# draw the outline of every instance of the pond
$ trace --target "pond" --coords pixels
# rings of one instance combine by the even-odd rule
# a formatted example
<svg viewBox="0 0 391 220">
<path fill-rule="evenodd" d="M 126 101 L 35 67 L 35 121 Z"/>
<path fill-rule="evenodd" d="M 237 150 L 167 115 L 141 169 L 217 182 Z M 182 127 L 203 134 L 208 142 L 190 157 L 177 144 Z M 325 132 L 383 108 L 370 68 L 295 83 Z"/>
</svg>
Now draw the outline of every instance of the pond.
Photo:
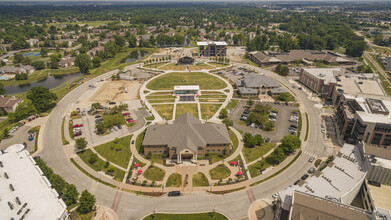
<svg viewBox="0 0 391 220">
<path fill-rule="evenodd" d="M 72 73 L 74 74 L 52 76 L 48 76 L 47 78 L 40 81 L 36 81 L 29 84 L 14 86 L 5 87 L 7 92 L 7 94 L 14 94 L 27 92 L 30 88 L 37 86 L 43 86 L 50 89 L 55 88 L 61 85 L 66 82 L 71 81 L 69 80 L 74 80 L 80 76 L 82 75 L 79 73 Z"/>
<path fill-rule="evenodd" d="M 125 58 L 125 59 L 120 62 L 122 63 L 131 63 L 138 60 L 143 58 L 149 55 L 150 53 L 146 51 L 140 50 L 136 51 L 132 51 L 129 55 L 129 56 Z"/>
</svg>

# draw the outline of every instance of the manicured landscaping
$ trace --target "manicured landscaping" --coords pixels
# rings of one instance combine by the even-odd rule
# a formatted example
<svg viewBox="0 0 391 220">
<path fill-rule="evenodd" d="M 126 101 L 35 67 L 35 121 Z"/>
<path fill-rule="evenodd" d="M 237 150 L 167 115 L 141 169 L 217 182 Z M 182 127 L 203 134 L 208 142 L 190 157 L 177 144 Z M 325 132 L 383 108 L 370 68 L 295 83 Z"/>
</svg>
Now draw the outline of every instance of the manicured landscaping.
<svg viewBox="0 0 391 220">
<path fill-rule="evenodd" d="M 201 110 L 201 117 L 204 119 L 209 119 L 213 117 L 213 116 L 217 111 L 220 107 L 222 105 L 218 104 L 200 104 Z"/>
<path fill-rule="evenodd" d="M 201 98 L 224 98 L 228 97 L 226 95 L 214 94 L 206 94 L 202 93 L 202 95 L 198 97 Z"/>
<path fill-rule="evenodd" d="M 261 169 L 265 169 L 271 166 L 270 164 L 265 161 L 267 160 L 263 160 L 258 162 L 257 162 L 249 166 L 248 167 L 251 177 L 253 178 L 259 175 L 260 175 L 260 171 Z"/>
<path fill-rule="evenodd" d="M 181 174 L 177 173 L 175 173 L 171 174 L 168 178 L 166 183 L 166 187 L 180 187 L 182 184 L 182 178 Z"/>
<path fill-rule="evenodd" d="M 191 114 L 195 117 L 198 118 L 198 108 L 197 104 L 177 104 L 176 107 L 176 113 L 175 117 L 177 118 L 187 112 Z"/>
<path fill-rule="evenodd" d="M 173 98 L 169 99 L 165 99 L 153 100 L 148 100 L 148 102 L 152 104 L 153 103 L 174 103 L 175 101 L 175 99 Z"/>
<path fill-rule="evenodd" d="M 147 131 L 144 131 L 142 132 L 137 136 L 135 146 L 137 150 L 138 153 L 143 154 L 144 150 L 142 144 L 143 138 L 144 140 L 145 132 Z"/>
<path fill-rule="evenodd" d="M 152 99 L 172 99 L 176 98 L 172 95 L 157 95 L 151 94 L 153 95 L 146 96 L 146 98 L 147 100 Z"/>
<path fill-rule="evenodd" d="M 261 157 L 271 150 L 275 145 L 275 143 L 263 143 L 262 145 L 253 147 L 253 148 L 244 147 L 243 150 L 243 154 L 245 159 L 247 163 L 251 162 Z"/>
<path fill-rule="evenodd" d="M 118 114 L 105 114 L 102 116 L 104 121 L 103 122 L 106 128 L 121 125 L 125 125 L 126 123 L 125 119 L 124 118 L 121 113 L 116 113 Z"/>
<path fill-rule="evenodd" d="M 144 65 L 144 67 L 149 68 L 155 68 L 155 69 L 160 67 L 168 63 L 169 62 L 163 62 L 159 63 L 156 63 Z"/>
<path fill-rule="evenodd" d="M 187 66 L 182 65 L 178 65 L 175 63 L 172 63 L 159 67 L 160 70 L 169 70 L 184 71 L 186 67 Z"/>
<path fill-rule="evenodd" d="M 205 69 L 213 69 L 216 67 L 207 64 L 199 63 L 201 64 L 196 64 L 195 66 L 191 65 L 187 67 L 192 71 L 200 70 Z"/>
<path fill-rule="evenodd" d="M 153 108 L 158 112 L 161 117 L 166 119 L 167 120 L 171 120 L 173 116 L 173 109 L 174 105 L 172 104 L 164 104 L 160 105 L 152 105 Z"/>
<path fill-rule="evenodd" d="M 165 175 L 165 171 L 157 167 L 153 167 L 151 166 L 143 174 L 146 179 L 153 181 L 161 181 L 163 180 Z"/>
<path fill-rule="evenodd" d="M 132 155 L 130 149 L 130 141 L 132 137 L 132 135 L 130 135 L 125 137 L 94 147 L 94 148 L 101 156 L 105 158 L 109 161 L 122 167 L 127 168 L 131 155 Z"/>
<path fill-rule="evenodd" d="M 147 86 L 146 85 L 147 89 L 156 90 L 172 90 L 175 85 L 199 85 L 201 89 L 222 89 L 226 87 L 225 82 L 216 77 L 206 73 L 198 72 L 190 72 L 188 73 L 169 73 L 156 78 L 149 82 Z"/>
<path fill-rule="evenodd" d="M 234 109 L 237 105 L 239 101 L 240 100 L 234 99 L 232 99 L 228 104 L 226 107 L 228 109 Z"/>
<path fill-rule="evenodd" d="M 231 172 L 225 165 L 218 165 L 218 166 L 210 170 L 210 175 L 212 180 L 218 180 L 228 178 L 230 176 Z"/>
<path fill-rule="evenodd" d="M 125 174 L 125 171 L 119 169 L 113 166 L 107 166 L 105 161 L 101 160 L 98 156 L 89 149 L 85 150 L 85 151 L 78 153 L 79 157 L 89 166 L 96 171 L 102 171 L 106 173 L 111 173 L 112 176 L 113 174 L 113 179 L 118 181 L 122 181 Z M 93 160 L 90 158 L 94 158 Z"/>
<path fill-rule="evenodd" d="M 162 214 L 158 213 L 154 215 L 152 215 L 152 214 L 144 218 L 143 220 L 228 220 L 228 218 L 223 215 L 219 213 L 215 212 L 214 214 L 210 213 L 206 213 L 188 214 Z"/>
<path fill-rule="evenodd" d="M 229 132 L 229 134 L 232 145 L 233 150 L 232 150 L 233 152 L 237 149 L 239 141 L 235 133 L 231 130 L 227 131 Z"/>
<path fill-rule="evenodd" d="M 204 186 L 209 186 L 209 184 L 208 180 L 204 174 L 200 172 L 198 173 L 194 175 L 193 174 L 192 181 L 192 185 L 193 187 Z"/>
</svg>

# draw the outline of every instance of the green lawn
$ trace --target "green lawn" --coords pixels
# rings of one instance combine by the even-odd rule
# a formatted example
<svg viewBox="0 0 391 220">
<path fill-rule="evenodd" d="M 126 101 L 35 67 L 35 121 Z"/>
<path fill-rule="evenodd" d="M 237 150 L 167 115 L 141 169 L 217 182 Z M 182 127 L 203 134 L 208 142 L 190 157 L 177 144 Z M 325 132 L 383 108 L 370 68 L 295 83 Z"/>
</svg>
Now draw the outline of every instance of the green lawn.
<svg viewBox="0 0 391 220">
<path fill-rule="evenodd" d="M 184 71 L 186 67 L 187 66 L 181 65 L 177 65 L 177 63 L 172 63 L 159 67 L 160 70 L 169 70 Z"/>
<path fill-rule="evenodd" d="M 218 166 L 210 170 L 210 175 L 212 180 L 217 180 L 224 179 L 230 176 L 231 173 L 229 169 L 224 165 L 218 165 Z"/>
<path fill-rule="evenodd" d="M 138 135 L 136 139 L 136 144 L 135 142 L 136 146 L 137 152 L 141 154 L 144 152 L 142 144 L 145 134 L 145 131 L 142 132 Z"/>
<path fill-rule="evenodd" d="M 155 95 L 154 94 L 146 96 L 146 98 L 147 100 L 152 99 L 174 99 L 176 98 L 172 95 Z"/>
<path fill-rule="evenodd" d="M 144 220 L 228 220 L 228 218 L 223 215 L 219 213 L 215 212 L 214 216 L 213 217 L 212 213 L 207 213 L 187 214 L 161 214 L 157 213 L 155 216 L 151 215 L 148 216 L 143 219 Z"/>
<path fill-rule="evenodd" d="M 175 173 L 171 174 L 168 178 L 166 183 L 166 187 L 181 187 L 182 183 L 182 178 L 181 174 L 177 173 Z"/>
<path fill-rule="evenodd" d="M 168 63 L 169 61 L 166 62 L 156 63 L 144 65 L 145 68 L 155 68 L 155 69 L 159 68 L 159 67 L 164 65 Z"/>
<path fill-rule="evenodd" d="M 228 97 L 226 95 L 214 94 L 206 94 L 202 93 L 202 95 L 198 97 L 201 98 L 224 98 Z"/>
<path fill-rule="evenodd" d="M 200 172 L 198 173 L 194 175 L 193 174 L 192 181 L 192 185 L 193 187 L 202 186 L 209 186 L 209 184 L 208 180 L 204 174 Z"/>
<path fill-rule="evenodd" d="M 83 152 L 79 153 L 78 152 L 79 157 L 89 166 L 96 171 L 102 171 L 106 173 L 107 169 L 106 167 L 105 169 L 105 161 L 104 161 L 99 158 L 97 158 L 96 162 L 92 164 L 90 163 L 89 162 L 89 161 L 91 157 L 94 153 L 89 149 L 88 149 Z M 118 181 L 122 181 L 125 174 L 125 171 L 119 169 L 113 166 L 114 172 L 113 176 L 114 175 L 113 179 L 117 180 Z"/>
<path fill-rule="evenodd" d="M 124 118 L 121 113 L 116 113 L 118 114 L 107 114 L 103 115 L 104 124 L 106 128 L 120 125 L 124 125 L 127 124 Z"/>
<path fill-rule="evenodd" d="M 154 109 L 158 112 L 161 117 L 166 119 L 167 120 L 171 120 L 173 116 L 173 109 L 174 105 L 172 104 L 164 104 L 160 105 L 152 105 Z"/>
<path fill-rule="evenodd" d="M 175 85 L 199 85 L 201 89 L 222 89 L 226 87 L 225 82 L 214 76 L 206 73 L 198 72 L 191 72 L 185 73 L 169 73 L 162 76 L 156 78 L 148 83 L 147 89 L 156 90 L 172 90 Z"/>
<path fill-rule="evenodd" d="M 256 146 L 253 148 L 249 148 L 245 147 L 243 148 L 243 152 L 245 159 L 247 163 L 251 162 L 259 158 L 264 155 L 272 149 L 275 145 L 275 143 L 264 143 L 260 146 Z"/>
<path fill-rule="evenodd" d="M 222 105 L 218 104 L 200 104 L 201 110 L 201 117 L 204 119 L 208 119 L 206 118 L 210 119 L 217 111 L 220 107 Z"/>
<path fill-rule="evenodd" d="M 260 171 L 261 169 L 265 169 L 271 166 L 271 165 L 266 162 L 266 160 L 261 160 L 263 161 L 257 162 L 253 164 L 248 167 L 251 177 L 253 178 L 259 175 L 260 175 Z"/>
<path fill-rule="evenodd" d="M 280 95 L 273 97 L 278 101 L 288 102 L 292 102 L 296 101 L 294 97 L 289 93 L 288 92 L 286 93 L 281 93 Z"/>
<path fill-rule="evenodd" d="M 150 167 L 143 174 L 146 179 L 154 181 L 161 181 L 163 180 L 165 175 L 165 171 L 157 167 Z"/>
<path fill-rule="evenodd" d="M 119 139 L 117 144 L 115 144 L 115 140 L 95 147 L 94 148 L 101 156 L 105 158 L 109 161 L 118 165 L 122 167 L 127 168 L 131 156 L 130 145 L 130 141 L 133 135 L 130 135 Z M 120 145 L 122 146 L 122 150 L 116 150 L 115 147 L 116 145 Z"/>
<path fill-rule="evenodd" d="M 198 118 L 198 108 L 197 104 L 177 104 L 176 107 L 176 118 L 180 117 L 182 115 L 187 112 L 191 114 L 195 117 Z"/>
<path fill-rule="evenodd" d="M 226 107 L 228 109 L 234 109 L 237 105 L 239 101 L 240 100 L 232 99 L 228 104 Z"/>
<path fill-rule="evenodd" d="M 175 99 L 173 98 L 169 98 L 171 99 L 166 99 L 152 100 L 148 100 L 148 102 L 152 104 L 153 103 L 174 103 L 175 101 Z"/>
<path fill-rule="evenodd" d="M 231 130 L 227 131 L 229 132 L 230 139 L 232 143 L 233 151 L 233 152 L 237 149 L 239 141 L 235 133 Z"/>
</svg>

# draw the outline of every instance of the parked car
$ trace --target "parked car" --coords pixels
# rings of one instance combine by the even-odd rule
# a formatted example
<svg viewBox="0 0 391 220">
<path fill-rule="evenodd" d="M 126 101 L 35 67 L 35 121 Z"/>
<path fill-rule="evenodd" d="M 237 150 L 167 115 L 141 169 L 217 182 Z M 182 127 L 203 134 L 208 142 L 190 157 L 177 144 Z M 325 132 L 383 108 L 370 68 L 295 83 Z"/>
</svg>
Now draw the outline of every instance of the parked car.
<svg viewBox="0 0 391 220">
<path fill-rule="evenodd" d="M 102 118 L 102 115 L 96 115 L 95 118 L 97 119 Z"/>
<path fill-rule="evenodd" d="M 176 196 L 180 196 L 181 195 L 180 191 L 170 191 L 168 194 L 168 196 L 172 197 Z"/>
<path fill-rule="evenodd" d="M 316 168 L 312 167 L 307 171 L 309 174 L 313 174 L 315 170 L 315 169 Z"/>
<path fill-rule="evenodd" d="M 278 114 L 278 111 L 274 110 L 272 110 L 271 113 Z"/>
<path fill-rule="evenodd" d="M 272 140 L 270 138 L 266 138 L 265 141 L 267 143 L 268 143 Z"/>
<path fill-rule="evenodd" d="M 73 136 L 76 137 L 82 135 L 82 132 L 80 131 L 76 132 L 74 132 Z"/>
<path fill-rule="evenodd" d="M 83 127 L 83 124 L 76 124 L 72 126 L 74 127 L 73 128 Z"/>
<path fill-rule="evenodd" d="M 119 127 L 117 128 L 122 129 L 122 126 L 120 125 L 117 126 Z"/>
<path fill-rule="evenodd" d="M 251 124 L 251 122 L 247 122 L 246 125 L 246 126 L 250 126 Z"/>
<path fill-rule="evenodd" d="M 309 160 L 309 162 L 313 163 L 311 162 L 313 162 L 315 158 L 313 157 L 312 156 Z"/>
<path fill-rule="evenodd" d="M 308 174 L 304 174 L 301 178 L 301 180 L 306 180 L 307 179 L 309 175 Z"/>
<path fill-rule="evenodd" d="M 326 130 L 325 129 L 321 129 L 322 134 L 323 133 L 326 133 Z"/>
<path fill-rule="evenodd" d="M 117 103 L 115 102 L 111 101 L 113 102 L 109 102 L 109 105 L 115 105 Z"/>
<path fill-rule="evenodd" d="M 278 198 L 279 197 L 279 193 L 275 193 L 271 196 L 274 198 Z"/>
<path fill-rule="evenodd" d="M 134 144 L 134 140 L 132 140 L 131 144 Z"/>
<path fill-rule="evenodd" d="M 131 118 L 126 120 L 128 122 L 126 123 L 131 123 L 136 122 L 132 119 L 134 118 Z"/>
<path fill-rule="evenodd" d="M 113 126 L 113 128 L 116 132 L 117 131 L 119 130 L 117 126 Z"/>
<path fill-rule="evenodd" d="M 300 182 L 300 178 L 298 181 L 297 179 L 294 183 L 294 185 L 296 185 Z"/>
<path fill-rule="evenodd" d="M 121 115 L 125 116 L 130 115 L 130 113 L 126 112 Z"/>
<path fill-rule="evenodd" d="M 114 130 L 111 126 L 109 129 L 110 132 L 114 132 Z"/>
</svg>

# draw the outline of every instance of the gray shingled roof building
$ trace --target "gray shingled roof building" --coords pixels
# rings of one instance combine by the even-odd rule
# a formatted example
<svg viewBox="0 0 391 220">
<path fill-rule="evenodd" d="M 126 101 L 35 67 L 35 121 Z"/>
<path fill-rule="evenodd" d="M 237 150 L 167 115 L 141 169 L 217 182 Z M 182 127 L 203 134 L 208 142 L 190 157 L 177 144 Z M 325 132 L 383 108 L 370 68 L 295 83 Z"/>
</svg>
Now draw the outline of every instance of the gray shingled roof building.
<svg viewBox="0 0 391 220">
<path fill-rule="evenodd" d="M 178 162 L 181 162 L 181 154 L 185 152 L 188 158 L 191 154 L 191 159 L 196 160 L 198 154 L 200 156 L 207 152 L 214 153 L 221 153 L 223 149 L 230 146 L 230 138 L 226 126 L 223 124 L 202 124 L 202 122 L 187 112 L 174 121 L 173 124 L 151 125 L 147 128 L 145 136 L 142 144 L 144 147 L 144 153 L 151 151 L 157 155 L 158 151 L 154 149 L 165 148 L 169 148 L 164 151 L 169 152 L 169 157 L 178 158 Z"/>
<path fill-rule="evenodd" d="M 235 82 L 236 85 L 238 89 L 240 94 L 243 96 L 257 96 L 259 92 L 262 94 L 280 95 L 278 94 L 288 92 L 285 88 L 281 87 L 279 83 L 274 79 L 263 75 L 259 75 L 254 74 L 246 76 L 242 79 Z"/>
</svg>

